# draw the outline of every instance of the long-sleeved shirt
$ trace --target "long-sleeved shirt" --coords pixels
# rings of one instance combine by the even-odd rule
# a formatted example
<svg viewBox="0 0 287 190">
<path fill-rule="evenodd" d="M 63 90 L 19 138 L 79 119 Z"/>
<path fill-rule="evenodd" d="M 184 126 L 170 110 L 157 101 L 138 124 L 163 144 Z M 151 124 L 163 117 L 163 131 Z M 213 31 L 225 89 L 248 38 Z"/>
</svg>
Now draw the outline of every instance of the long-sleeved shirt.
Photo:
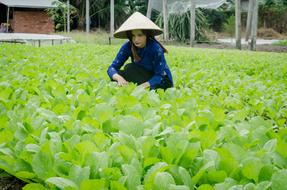
<svg viewBox="0 0 287 190">
<path fill-rule="evenodd" d="M 149 71 L 152 71 L 154 74 L 152 78 L 148 81 L 151 89 L 154 89 L 163 82 L 163 79 L 166 74 L 173 85 L 172 75 L 170 70 L 167 64 L 164 56 L 164 52 L 163 50 L 157 41 L 151 38 L 149 39 L 148 39 L 145 47 L 143 48 L 136 48 L 136 50 L 140 58 L 141 58 L 140 61 L 134 61 L 132 54 L 131 47 L 131 42 L 129 41 L 124 44 L 120 49 L 117 55 L 112 63 L 109 67 L 107 73 L 112 80 L 112 76 L 117 73 L 124 64 L 129 57 L 131 57 L 131 62 L 140 66 Z"/>
</svg>

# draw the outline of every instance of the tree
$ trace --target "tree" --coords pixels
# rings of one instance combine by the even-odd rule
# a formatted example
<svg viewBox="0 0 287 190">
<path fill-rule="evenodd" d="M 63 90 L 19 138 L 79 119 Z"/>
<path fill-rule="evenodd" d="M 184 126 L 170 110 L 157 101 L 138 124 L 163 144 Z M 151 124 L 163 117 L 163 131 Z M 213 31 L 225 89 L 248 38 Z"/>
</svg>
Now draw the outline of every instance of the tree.
<svg viewBox="0 0 287 190">
<path fill-rule="evenodd" d="M 259 9 L 259 13 L 260 25 L 264 27 L 265 28 L 272 28 L 281 33 L 283 33 L 287 31 L 287 5 L 287 0 L 265 0 L 260 4 Z"/>
<path fill-rule="evenodd" d="M 146 15 L 148 0 L 114 0 L 115 5 L 114 9 L 115 19 L 115 28 L 119 27 L 119 25 L 123 23 L 125 19 L 127 19 L 130 15 L 136 11 L 142 12 L 141 13 Z M 105 28 L 107 31 L 110 27 L 110 0 L 90 0 L 90 18 L 91 24 L 90 22 L 91 27 Z M 85 24 L 86 0 L 70 0 L 70 4 L 75 8 L 77 13 L 74 17 L 75 23 L 78 29 L 85 30 Z M 66 2 L 66 0 L 59 0 L 62 2 Z"/>
<path fill-rule="evenodd" d="M 53 3 L 57 6 L 56 7 L 47 9 L 48 15 L 50 15 L 52 19 L 54 22 L 55 26 L 55 30 L 58 31 L 66 31 L 66 26 L 67 18 L 66 20 L 68 9 L 67 4 L 62 2 L 57 1 Z M 77 9 L 73 6 L 71 6 L 70 9 L 70 24 L 73 24 L 73 20 L 77 17 Z"/>
</svg>

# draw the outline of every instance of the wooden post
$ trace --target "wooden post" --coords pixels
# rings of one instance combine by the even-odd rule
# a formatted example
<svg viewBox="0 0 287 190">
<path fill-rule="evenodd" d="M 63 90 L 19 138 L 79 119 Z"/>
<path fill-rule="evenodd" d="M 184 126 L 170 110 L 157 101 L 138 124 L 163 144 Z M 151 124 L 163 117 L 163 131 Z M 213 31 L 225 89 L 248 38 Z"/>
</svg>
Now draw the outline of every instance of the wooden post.
<svg viewBox="0 0 287 190">
<path fill-rule="evenodd" d="M 88 34 L 90 31 L 90 12 L 89 14 L 90 5 L 89 0 L 86 0 L 86 33 Z"/>
<path fill-rule="evenodd" d="M 255 51 L 256 49 L 256 43 L 258 22 L 258 0 L 254 0 L 254 9 L 252 21 L 251 37 L 251 40 L 250 49 Z"/>
<path fill-rule="evenodd" d="M 236 39 L 236 47 L 237 49 L 241 49 L 241 0 L 236 0 L 235 9 L 235 15 L 236 19 L 235 23 L 236 23 L 235 30 L 236 32 L 235 31 L 236 35 L 235 33 Z"/>
<path fill-rule="evenodd" d="M 70 2 L 71 1 L 67 0 L 67 33 L 71 32 L 70 31 Z"/>
<path fill-rule="evenodd" d="M 152 0 L 148 0 L 148 7 L 146 16 L 149 18 L 151 18 L 152 6 Z"/>
<path fill-rule="evenodd" d="M 253 14 L 254 6 L 254 0 L 249 0 L 248 14 L 247 16 L 246 31 L 245 41 L 248 41 L 250 37 L 251 27 Z"/>
<path fill-rule="evenodd" d="M 168 29 L 168 7 L 167 0 L 162 0 L 163 4 L 163 12 L 164 28 L 164 40 L 165 42 L 168 41 L 169 36 Z"/>
<path fill-rule="evenodd" d="M 9 18 L 10 12 L 10 8 L 11 7 L 7 6 L 7 22 L 6 31 L 8 34 L 9 30 Z"/>
<path fill-rule="evenodd" d="M 196 4 L 195 0 L 190 0 L 191 5 L 190 14 L 190 47 L 193 47 L 194 46 L 195 38 L 195 25 L 196 27 L 195 16 Z"/>
</svg>

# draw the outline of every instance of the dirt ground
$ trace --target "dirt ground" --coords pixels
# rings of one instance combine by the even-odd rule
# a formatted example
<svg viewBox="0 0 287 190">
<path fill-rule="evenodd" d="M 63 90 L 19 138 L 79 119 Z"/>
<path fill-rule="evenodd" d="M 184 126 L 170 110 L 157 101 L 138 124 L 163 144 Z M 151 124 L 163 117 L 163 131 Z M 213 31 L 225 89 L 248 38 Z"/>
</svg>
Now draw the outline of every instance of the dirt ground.
<svg viewBox="0 0 287 190">
<path fill-rule="evenodd" d="M 24 187 L 26 183 L 14 177 L 1 177 L 0 175 L 0 190 L 20 190 Z"/>
</svg>

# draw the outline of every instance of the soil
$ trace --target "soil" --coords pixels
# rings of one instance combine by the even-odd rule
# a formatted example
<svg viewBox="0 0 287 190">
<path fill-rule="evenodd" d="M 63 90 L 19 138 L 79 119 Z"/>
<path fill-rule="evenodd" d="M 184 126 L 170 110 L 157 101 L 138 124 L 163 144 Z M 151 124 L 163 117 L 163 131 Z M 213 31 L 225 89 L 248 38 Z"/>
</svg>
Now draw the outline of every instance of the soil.
<svg viewBox="0 0 287 190">
<path fill-rule="evenodd" d="M 21 190 L 26 184 L 26 183 L 14 177 L 1 177 L 0 175 L 0 190 Z"/>
</svg>

